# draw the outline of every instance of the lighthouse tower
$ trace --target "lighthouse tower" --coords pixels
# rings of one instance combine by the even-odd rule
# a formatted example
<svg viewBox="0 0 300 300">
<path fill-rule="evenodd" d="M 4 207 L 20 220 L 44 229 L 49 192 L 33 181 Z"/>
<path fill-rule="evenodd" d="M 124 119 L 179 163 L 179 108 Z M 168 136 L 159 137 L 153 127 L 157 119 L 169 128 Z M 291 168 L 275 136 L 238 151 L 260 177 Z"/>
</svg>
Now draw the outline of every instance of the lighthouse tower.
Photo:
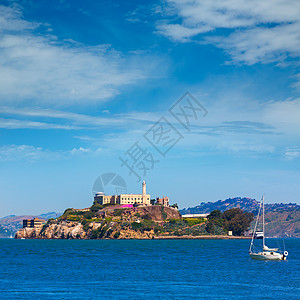
<svg viewBox="0 0 300 300">
<path fill-rule="evenodd" d="M 146 184 L 145 179 L 142 183 L 142 197 L 143 203 L 146 203 L 146 198 L 147 200 L 146 195 Z"/>
<path fill-rule="evenodd" d="M 145 179 L 142 183 L 142 195 L 145 196 L 146 194 L 146 184 Z"/>
</svg>

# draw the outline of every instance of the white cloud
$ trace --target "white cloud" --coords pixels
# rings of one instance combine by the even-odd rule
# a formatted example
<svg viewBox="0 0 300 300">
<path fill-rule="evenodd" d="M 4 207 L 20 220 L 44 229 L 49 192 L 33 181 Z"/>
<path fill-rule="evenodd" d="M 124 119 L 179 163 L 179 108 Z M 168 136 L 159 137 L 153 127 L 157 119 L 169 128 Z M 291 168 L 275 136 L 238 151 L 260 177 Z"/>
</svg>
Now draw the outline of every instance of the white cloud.
<svg viewBox="0 0 300 300">
<path fill-rule="evenodd" d="M 271 101 L 265 105 L 264 113 L 262 117 L 265 122 L 271 124 L 275 127 L 280 131 L 286 134 L 292 134 L 300 137 L 300 98 L 295 99 L 288 99 L 284 101 Z"/>
<path fill-rule="evenodd" d="M 262 27 L 255 28 L 244 31 L 238 31 L 231 34 L 228 38 L 216 37 L 208 37 L 206 40 L 213 43 L 219 47 L 226 49 L 233 59 L 235 61 L 241 61 L 251 65 L 260 62 L 266 63 L 284 60 L 288 55 L 292 57 L 299 56 L 300 50 L 300 22 L 298 23 L 282 25 L 270 28 Z"/>
<path fill-rule="evenodd" d="M 24 120 L 8 119 L 0 118 L 0 128 L 7 129 L 58 129 L 69 130 L 80 129 L 80 127 L 76 126 L 64 125 L 49 123 L 30 121 Z"/>
<path fill-rule="evenodd" d="M 0 107 L 0 113 L 8 117 L 5 119 L 0 117 L 0 128 L 15 129 L 22 128 L 45 129 L 83 129 L 87 128 L 92 129 L 97 129 L 104 126 L 116 127 L 124 127 L 124 125 L 134 127 L 144 122 L 145 123 L 154 122 L 156 115 L 155 113 L 139 112 L 133 112 L 125 114 L 111 114 L 108 110 L 104 110 L 99 116 L 94 116 L 70 112 L 52 109 L 32 108 L 15 108 L 4 106 Z M 29 117 L 33 119 L 39 119 L 39 121 L 20 120 L 8 118 L 12 116 L 17 117 Z M 40 121 L 46 118 L 55 121 L 60 120 L 61 124 L 51 123 Z"/>
<path fill-rule="evenodd" d="M 299 73 L 295 75 L 296 80 L 297 80 L 292 86 L 298 90 L 300 91 L 300 73 Z"/>
<path fill-rule="evenodd" d="M 288 160 L 292 160 L 297 158 L 300 157 L 300 149 L 299 147 L 296 147 L 292 148 L 287 148 L 285 152 L 285 158 Z"/>
<path fill-rule="evenodd" d="M 201 102 L 208 111 L 207 116 L 198 121 L 197 126 L 192 128 L 191 134 L 185 134 L 183 142 L 175 146 L 178 147 L 183 147 L 188 151 L 196 150 L 207 151 L 208 156 L 216 151 L 224 150 L 235 154 L 239 153 L 254 154 L 281 155 L 285 152 L 284 149 L 298 145 L 299 149 L 300 133 L 300 99 L 287 99 L 283 101 L 267 101 L 263 102 L 258 100 L 252 99 L 244 95 L 234 95 L 222 90 L 220 95 L 209 95 L 205 96 L 200 91 L 199 95 L 195 94 L 196 99 L 201 99 Z"/>
<path fill-rule="evenodd" d="M 228 28 L 245 27 L 261 23 L 275 23 L 295 21 L 299 20 L 298 12 L 300 8 L 299 2 L 296 0 L 290 0 L 288 5 L 284 0 L 267 0 L 263 1 L 255 0 L 250 1 L 242 0 L 225 0 L 205 1 L 197 0 L 193 1 L 187 0 L 171 0 L 167 2 L 178 11 L 178 15 L 183 19 L 184 24 L 191 25 L 208 25 L 214 28 Z"/>
<path fill-rule="evenodd" d="M 81 147 L 77 148 L 74 148 L 69 152 L 74 155 L 74 154 L 87 153 L 91 152 L 91 149 Z"/>
<path fill-rule="evenodd" d="M 199 145 L 205 148 L 225 149 L 233 152 L 274 153 L 282 152 L 282 148 L 290 146 L 290 142 L 300 139 L 300 99 L 287 99 L 283 101 L 269 101 L 263 102 L 240 95 L 233 95 L 224 91 L 217 96 L 207 95 L 194 95 L 206 108 L 209 112 L 207 116 L 199 121 L 190 135 L 185 135 L 183 143 L 177 146 L 189 149 L 198 149 Z M 143 135 L 151 125 L 155 123 L 165 112 L 133 112 L 126 114 L 108 114 L 102 113 L 99 117 L 50 109 L 41 109 L 0 107 L 0 113 L 8 116 L 12 115 L 15 119 L 0 119 L 0 127 L 14 129 L 18 128 L 55 129 L 91 130 L 108 127 L 110 133 L 104 132 L 100 138 L 83 130 L 83 135 L 78 134 L 74 137 L 82 141 L 85 145 L 68 151 L 74 154 L 87 154 L 92 155 L 96 153 L 96 148 L 109 145 L 108 149 L 125 150 L 136 140 L 143 140 Z M 174 126 L 179 126 L 178 130 L 183 130 L 176 122 L 170 119 Z M 16 120 L 17 117 L 24 118 L 32 120 Z"/>
<path fill-rule="evenodd" d="M 136 55 L 125 56 L 106 45 L 91 47 L 71 42 L 60 42 L 56 36 L 38 33 L 34 30 L 40 25 L 22 19 L 21 10 L 17 7 L 10 7 L 0 6 L 0 31 L 2 31 L 0 38 L 0 91 L 1 101 L 6 103 L 10 101 L 28 101 L 42 103 L 49 103 L 63 106 L 78 103 L 84 104 L 92 102 L 103 101 L 118 94 L 122 86 L 136 83 L 148 77 L 153 70 L 155 63 L 155 59 L 150 59 L 151 63 L 147 64 L 147 58 Z"/>
<path fill-rule="evenodd" d="M 190 41 L 190 38 L 201 33 L 207 32 L 211 30 L 213 28 L 209 26 L 206 26 L 198 28 L 191 28 L 183 26 L 179 24 L 162 24 L 160 25 L 159 26 L 159 31 L 169 38 L 170 38 L 176 41 L 182 42 L 186 42 Z"/>
<path fill-rule="evenodd" d="M 26 160 L 31 161 L 35 161 L 41 159 L 49 158 L 49 156 L 53 157 L 53 153 L 50 154 L 50 152 L 44 150 L 40 147 L 36 147 L 28 145 L 7 145 L 0 147 L 0 161 L 22 161 Z M 57 153 L 55 155 L 57 158 Z"/>
<path fill-rule="evenodd" d="M 274 152 L 275 148 L 275 147 L 268 145 L 260 145 L 256 143 L 247 142 L 243 141 L 233 141 L 235 142 L 229 141 L 223 141 L 216 147 L 222 150 L 224 150 L 224 149 L 238 153 L 246 151 L 246 152 L 259 153 L 270 153 Z"/>
<path fill-rule="evenodd" d="M 70 159 L 73 157 L 77 157 L 80 155 L 96 155 L 103 151 L 100 147 L 93 149 L 81 147 L 71 149 L 73 150 L 56 151 L 45 149 L 41 147 L 38 147 L 30 145 L 17 145 L 14 144 L 10 145 L 0 146 L 0 162 L 21 161 L 31 162 L 52 160 Z"/>
<path fill-rule="evenodd" d="M 12 108 L 7 106 L 5 107 L 0 107 L 0 113 L 8 115 L 24 116 L 34 118 L 48 118 L 66 120 L 72 121 L 74 123 L 82 125 L 98 125 L 96 126 L 115 125 L 122 124 L 123 121 L 113 117 L 106 117 L 96 116 L 98 117 L 88 115 L 70 112 L 51 109 L 33 108 Z M 79 128 L 74 126 L 74 130 Z"/>
<path fill-rule="evenodd" d="M 22 19 L 21 7 L 16 4 L 15 3 L 12 7 L 8 7 L 1 5 L 0 6 L 0 32 L 5 30 L 14 31 L 30 29 L 34 29 L 40 25 L 37 23 L 29 22 L 25 20 Z"/>
<path fill-rule="evenodd" d="M 178 18 L 170 21 L 166 20 L 158 24 L 158 29 L 160 33 L 176 41 L 183 42 L 190 40 L 206 42 L 212 43 L 219 47 L 223 48 L 230 53 L 234 61 L 241 61 L 247 64 L 253 64 L 257 62 L 267 63 L 271 61 L 279 61 L 283 59 L 284 55 L 299 56 L 300 44 L 300 2 L 297 0 L 291 0 L 287 2 L 282 0 L 252 0 L 254 1 L 242 0 L 238 1 L 232 0 L 224 0 L 206 1 L 198 0 L 194 1 L 184 0 L 168 0 L 169 6 L 174 9 L 170 10 L 172 15 L 177 14 Z M 219 30 L 225 30 L 223 33 L 219 35 Z"/>
</svg>

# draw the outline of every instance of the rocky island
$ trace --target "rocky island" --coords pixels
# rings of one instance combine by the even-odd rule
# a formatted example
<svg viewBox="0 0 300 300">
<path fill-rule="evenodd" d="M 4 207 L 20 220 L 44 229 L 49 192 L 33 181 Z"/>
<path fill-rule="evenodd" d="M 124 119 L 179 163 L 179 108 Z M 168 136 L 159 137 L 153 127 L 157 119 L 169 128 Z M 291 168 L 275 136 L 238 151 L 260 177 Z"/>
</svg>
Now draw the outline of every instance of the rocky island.
<svg viewBox="0 0 300 300">
<path fill-rule="evenodd" d="M 159 205 L 141 206 L 135 207 L 127 205 L 117 205 L 107 204 L 103 205 L 95 204 L 92 207 L 84 209 L 76 209 L 70 208 L 65 211 L 63 215 L 56 219 L 49 219 L 47 223 L 41 228 L 30 228 L 26 227 L 19 230 L 16 234 L 16 239 L 120 239 L 143 239 L 166 238 L 190 238 L 203 237 L 201 238 L 216 237 L 223 238 L 227 236 L 229 231 L 233 232 L 233 236 L 243 236 L 244 232 L 249 226 L 253 218 L 252 214 L 243 211 L 237 208 L 230 210 L 225 213 L 213 212 L 207 218 L 195 217 L 183 218 L 176 208 Z"/>
<path fill-rule="evenodd" d="M 152 238 L 160 232 L 166 223 L 168 223 L 172 220 L 180 220 L 181 216 L 177 209 L 158 205 L 137 207 L 127 207 L 123 205 L 114 205 L 108 204 L 104 205 L 95 204 L 91 208 L 85 209 L 67 209 L 62 216 L 56 219 L 49 219 L 47 223 L 41 228 L 22 228 L 16 234 L 16 238 L 29 238 L 52 239 L 95 239 L 99 238 L 118 239 L 147 239 Z"/>
<path fill-rule="evenodd" d="M 50 219 L 44 224 L 42 220 L 35 219 L 23 221 L 23 228 L 16 233 L 15 238 L 20 239 L 143 239 L 166 238 L 184 238 L 207 237 L 216 236 L 220 237 L 237 236 L 243 236 L 245 231 L 248 229 L 253 219 L 253 213 L 245 212 L 239 208 L 234 208 L 222 213 L 221 211 L 215 210 L 208 214 L 201 215 L 201 214 L 182 217 L 176 204 L 169 206 L 169 197 L 158 198 L 150 200 L 150 196 L 146 192 L 146 184 L 143 180 L 142 187 L 142 194 L 122 194 L 109 196 L 101 192 L 95 194 L 93 205 L 89 208 L 81 209 L 68 208 L 61 216 L 55 219 Z"/>
</svg>

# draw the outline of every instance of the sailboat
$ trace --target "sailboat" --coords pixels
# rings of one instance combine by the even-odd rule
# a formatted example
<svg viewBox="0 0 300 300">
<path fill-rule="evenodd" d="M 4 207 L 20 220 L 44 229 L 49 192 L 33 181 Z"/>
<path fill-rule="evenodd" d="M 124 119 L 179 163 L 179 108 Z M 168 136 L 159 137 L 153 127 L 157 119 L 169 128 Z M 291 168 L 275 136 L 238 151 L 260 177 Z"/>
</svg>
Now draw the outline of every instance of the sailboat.
<svg viewBox="0 0 300 300">
<path fill-rule="evenodd" d="M 285 251 L 282 253 L 278 251 L 278 248 L 269 248 L 265 243 L 265 221 L 264 216 L 265 212 L 264 205 L 264 195 L 262 198 L 262 205 L 260 202 L 260 205 L 255 225 L 249 250 L 250 257 L 253 259 L 262 260 L 285 260 L 288 255 L 288 251 Z M 258 237 L 257 236 L 256 231 L 260 213 L 261 209 L 261 205 L 263 211 L 262 215 L 263 227 L 263 231 L 259 232 L 259 236 L 262 236 L 262 251 L 256 251 L 252 248 L 254 248 L 254 239 Z"/>
</svg>

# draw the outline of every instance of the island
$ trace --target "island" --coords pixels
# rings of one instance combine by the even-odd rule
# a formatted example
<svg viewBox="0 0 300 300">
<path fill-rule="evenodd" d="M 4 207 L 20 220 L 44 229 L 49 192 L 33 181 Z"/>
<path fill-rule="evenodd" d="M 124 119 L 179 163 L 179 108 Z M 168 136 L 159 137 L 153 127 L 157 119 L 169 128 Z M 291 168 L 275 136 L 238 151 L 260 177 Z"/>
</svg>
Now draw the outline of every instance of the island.
<svg viewBox="0 0 300 300">
<path fill-rule="evenodd" d="M 24 227 L 17 232 L 15 238 L 20 239 L 152 239 L 205 238 L 245 238 L 244 233 L 249 227 L 254 215 L 238 208 L 234 208 L 222 213 L 219 211 L 214 211 L 206 217 L 196 216 L 181 216 L 178 210 L 172 207 L 168 207 L 158 204 L 146 206 L 120 205 L 108 203 L 103 205 L 95 204 L 89 208 L 83 209 L 76 209 L 70 208 L 65 211 L 63 215 L 56 219 L 50 219 L 42 226 Z"/>
<path fill-rule="evenodd" d="M 163 239 L 170 238 L 230 238 L 243 237 L 245 232 L 249 227 L 254 217 L 252 213 L 246 212 L 238 208 L 234 208 L 224 212 L 217 210 L 212 211 L 210 214 L 203 214 L 181 215 L 176 204 L 170 206 L 168 197 L 152 199 L 146 192 L 146 184 L 144 180 L 142 183 L 142 194 L 130 194 L 106 195 L 102 192 L 96 193 L 94 197 L 94 201 L 92 206 L 88 208 L 80 209 L 69 208 L 59 217 L 55 219 L 51 218 L 46 223 L 39 219 L 27 220 L 23 220 L 23 228 L 17 231 L 15 238 L 20 239 L 152 239 L 159 238 Z"/>
</svg>

